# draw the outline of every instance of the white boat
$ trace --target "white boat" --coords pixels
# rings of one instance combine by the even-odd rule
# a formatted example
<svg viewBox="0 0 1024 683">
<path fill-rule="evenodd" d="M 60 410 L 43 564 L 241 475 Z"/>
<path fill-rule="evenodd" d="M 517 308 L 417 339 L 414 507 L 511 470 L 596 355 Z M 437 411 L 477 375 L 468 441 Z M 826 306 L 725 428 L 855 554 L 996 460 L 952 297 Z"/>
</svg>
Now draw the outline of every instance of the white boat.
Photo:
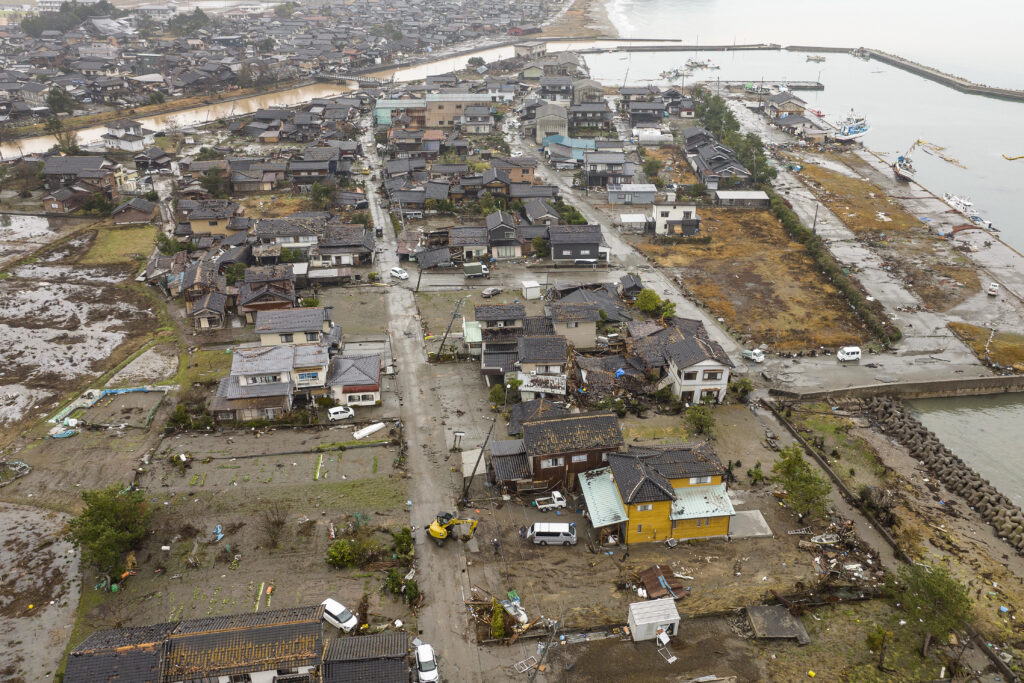
<svg viewBox="0 0 1024 683">
<path fill-rule="evenodd" d="M 816 55 L 807 55 L 806 61 L 812 62 L 819 63 L 826 61 L 826 59 L 824 56 Z"/>
<path fill-rule="evenodd" d="M 857 115 L 851 110 L 850 115 L 843 121 L 839 123 L 837 131 L 835 135 L 835 140 L 839 142 L 845 142 L 852 141 L 864 136 L 872 129 L 867 122 L 866 117 Z"/>
<path fill-rule="evenodd" d="M 992 223 L 981 216 L 969 199 L 964 198 L 948 193 L 943 193 L 943 199 L 947 204 L 970 220 L 974 224 L 987 229 L 992 229 Z"/>
<path fill-rule="evenodd" d="M 904 154 L 898 156 L 895 162 L 893 162 L 892 167 L 897 179 L 909 182 L 914 181 L 916 174 L 916 170 L 913 165 L 911 154 L 921 140 L 916 140 Z"/>
</svg>

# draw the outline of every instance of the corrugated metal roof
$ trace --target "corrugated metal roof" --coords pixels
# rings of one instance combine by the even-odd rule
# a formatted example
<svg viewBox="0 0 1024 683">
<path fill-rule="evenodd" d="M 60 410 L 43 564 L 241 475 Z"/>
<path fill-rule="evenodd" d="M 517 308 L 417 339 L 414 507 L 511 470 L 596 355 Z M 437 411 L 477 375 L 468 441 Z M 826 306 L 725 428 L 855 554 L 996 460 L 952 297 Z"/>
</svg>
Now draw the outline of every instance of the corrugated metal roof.
<svg viewBox="0 0 1024 683">
<path fill-rule="evenodd" d="M 620 498 L 609 467 L 582 473 L 578 480 L 583 493 L 593 526 L 599 528 L 613 525 L 628 521 L 628 516 Z"/>
<path fill-rule="evenodd" d="M 670 515 L 671 520 L 693 519 L 707 517 L 734 516 L 735 511 L 728 497 L 725 484 L 683 487 L 674 489 L 676 497 L 672 504 Z"/>
<path fill-rule="evenodd" d="M 675 601 L 671 597 L 629 604 L 629 610 L 635 624 L 663 624 L 679 620 L 680 616 Z"/>
</svg>

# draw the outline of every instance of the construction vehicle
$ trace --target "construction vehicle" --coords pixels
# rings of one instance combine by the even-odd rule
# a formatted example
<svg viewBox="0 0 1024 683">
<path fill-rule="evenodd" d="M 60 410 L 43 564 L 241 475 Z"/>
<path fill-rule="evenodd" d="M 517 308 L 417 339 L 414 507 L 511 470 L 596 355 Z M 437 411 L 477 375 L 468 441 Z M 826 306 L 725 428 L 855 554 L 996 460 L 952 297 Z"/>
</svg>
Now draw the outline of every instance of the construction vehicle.
<svg viewBox="0 0 1024 683">
<path fill-rule="evenodd" d="M 463 519 L 459 518 L 453 513 L 447 513 L 443 512 L 438 514 L 436 519 L 432 521 L 428 529 L 428 535 L 436 542 L 438 546 L 443 546 L 446 540 L 453 535 L 456 527 L 464 524 L 469 525 L 469 531 L 459 539 L 465 542 L 471 539 L 479 522 L 474 519 Z"/>
</svg>

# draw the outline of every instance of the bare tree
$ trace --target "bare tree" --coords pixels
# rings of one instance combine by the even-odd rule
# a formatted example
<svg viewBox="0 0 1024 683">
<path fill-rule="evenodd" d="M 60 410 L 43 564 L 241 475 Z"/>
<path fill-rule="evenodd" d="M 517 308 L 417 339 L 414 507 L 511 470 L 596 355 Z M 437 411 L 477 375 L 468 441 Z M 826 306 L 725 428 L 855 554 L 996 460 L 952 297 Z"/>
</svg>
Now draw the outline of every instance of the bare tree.
<svg viewBox="0 0 1024 683">
<path fill-rule="evenodd" d="M 268 548 L 276 548 L 278 545 L 287 522 L 288 512 L 288 507 L 280 502 L 273 502 L 263 509 L 258 521 L 259 528 L 263 535 L 264 540 Z"/>
</svg>

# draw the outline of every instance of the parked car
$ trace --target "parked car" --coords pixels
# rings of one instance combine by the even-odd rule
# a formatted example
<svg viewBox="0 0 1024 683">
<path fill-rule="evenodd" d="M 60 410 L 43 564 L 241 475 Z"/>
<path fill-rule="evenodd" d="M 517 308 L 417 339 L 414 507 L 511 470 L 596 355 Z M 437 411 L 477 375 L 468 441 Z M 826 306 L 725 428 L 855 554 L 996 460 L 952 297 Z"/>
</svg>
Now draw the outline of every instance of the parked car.
<svg viewBox="0 0 1024 683">
<path fill-rule="evenodd" d="M 409 276 L 408 272 L 401 268 L 396 266 L 390 269 L 390 275 L 395 278 L 402 280 L 408 280 Z"/>
<path fill-rule="evenodd" d="M 577 541 L 576 527 L 574 523 L 552 523 L 538 522 L 530 526 L 527 532 L 527 539 L 534 543 L 542 546 L 553 545 L 575 545 Z"/>
<path fill-rule="evenodd" d="M 328 598 L 322 602 L 324 608 L 323 619 L 328 623 L 346 632 L 351 632 L 358 624 L 358 618 L 342 604 L 332 599 Z"/>
<path fill-rule="evenodd" d="M 840 362 L 857 361 L 861 360 L 862 353 L 861 348 L 857 346 L 847 346 L 842 348 L 837 352 L 837 357 Z"/>
<path fill-rule="evenodd" d="M 993 296 L 997 296 L 1000 288 L 1000 284 L 993 282 L 989 284 L 989 285 L 986 291 L 988 295 Z"/>
<path fill-rule="evenodd" d="M 544 512 L 560 508 L 565 508 L 567 504 L 564 496 L 561 492 L 556 490 L 552 493 L 550 497 L 536 499 L 535 504 L 539 511 Z"/>
<path fill-rule="evenodd" d="M 491 298 L 501 294 L 503 290 L 499 287 L 488 287 L 481 292 L 482 298 Z"/>
<path fill-rule="evenodd" d="M 417 647 L 416 654 L 416 662 L 417 674 L 419 683 L 432 683 L 440 680 L 435 653 L 433 647 L 428 644 L 422 644 Z"/>
<path fill-rule="evenodd" d="M 336 406 L 328 409 L 328 417 L 331 422 L 338 421 L 351 418 L 355 416 L 354 409 L 348 406 Z"/>
</svg>

